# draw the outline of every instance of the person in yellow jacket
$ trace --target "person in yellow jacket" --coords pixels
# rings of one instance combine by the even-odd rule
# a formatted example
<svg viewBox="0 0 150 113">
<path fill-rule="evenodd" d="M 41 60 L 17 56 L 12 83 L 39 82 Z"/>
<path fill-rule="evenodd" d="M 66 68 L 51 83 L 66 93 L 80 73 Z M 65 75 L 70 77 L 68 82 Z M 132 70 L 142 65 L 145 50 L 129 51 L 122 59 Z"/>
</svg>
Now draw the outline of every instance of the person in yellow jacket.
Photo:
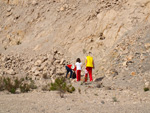
<svg viewBox="0 0 150 113">
<path fill-rule="evenodd" d="M 93 56 L 92 58 L 89 54 L 87 57 L 86 55 L 86 61 L 85 62 L 86 66 L 86 70 L 87 72 L 85 74 L 85 83 L 87 80 L 88 73 L 89 75 L 90 81 L 93 81 L 92 74 L 92 68 L 96 68 L 94 67 L 94 63 Z"/>
</svg>

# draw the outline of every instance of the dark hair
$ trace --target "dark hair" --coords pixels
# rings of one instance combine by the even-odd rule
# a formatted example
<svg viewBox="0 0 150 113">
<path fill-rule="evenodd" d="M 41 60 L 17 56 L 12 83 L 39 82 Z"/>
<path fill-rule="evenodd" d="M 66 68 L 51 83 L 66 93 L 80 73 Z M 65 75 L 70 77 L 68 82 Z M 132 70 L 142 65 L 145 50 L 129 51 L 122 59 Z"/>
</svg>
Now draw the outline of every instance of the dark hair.
<svg viewBox="0 0 150 113">
<path fill-rule="evenodd" d="M 81 62 L 80 58 L 76 58 L 78 59 L 75 61 L 80 63 Z"/>
</svg>

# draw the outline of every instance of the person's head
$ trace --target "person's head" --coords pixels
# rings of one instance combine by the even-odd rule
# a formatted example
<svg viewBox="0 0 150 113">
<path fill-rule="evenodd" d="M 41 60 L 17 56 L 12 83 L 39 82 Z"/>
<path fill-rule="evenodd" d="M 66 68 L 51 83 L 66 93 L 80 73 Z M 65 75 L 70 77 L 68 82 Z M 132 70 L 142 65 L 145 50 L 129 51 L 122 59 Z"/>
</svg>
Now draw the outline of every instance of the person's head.
<svg viewBox="0 0 150 113">
<path fill-rule="evenodd" d="M 89 55 L 93 54 L 91 53 L 93 52 L 89 52 Z"/>
<path fill-rule="evenodd" d="M 87 52 L 86 56 L 92 56 L 92 52 L 90 51 L 88 52 Z"/>
<path fill-rule="evenodd" d="M 80 58 L 76 58 L 78 59 L 75 61 L 80 63 L 81 62 Z"/>
</svg>

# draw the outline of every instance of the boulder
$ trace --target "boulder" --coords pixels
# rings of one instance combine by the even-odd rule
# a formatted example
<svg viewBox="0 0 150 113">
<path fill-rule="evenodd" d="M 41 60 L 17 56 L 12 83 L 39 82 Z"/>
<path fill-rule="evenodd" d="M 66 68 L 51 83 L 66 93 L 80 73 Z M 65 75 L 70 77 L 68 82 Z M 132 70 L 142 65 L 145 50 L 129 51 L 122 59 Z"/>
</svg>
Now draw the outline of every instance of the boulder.
<svg viewBox="0 0 150 113">
<path fill-rule="evenodd" d="M 40 71 L 36 70 L 34 74 L 35 76 L 39 76 L 40 75 Z"/>
<path fill-rule="evenodd" d="M 6 15 L 6 17 L 8 17 L 12 15 L 12 12 L 7 12 Z"/>
<path fill-rule="evenodd" d="M 24 65 L 23 68 L 26 72 L 29 68 L 27 65 Z"/>
<path fill-rule="evenodd" d="M 9 12 L 13 9 L 12 8 L 10 5 L 7 9 L 7 12 Z"/>
<path fill-rule="evenodd" d="M 59 60 L 55 60 L 54 64 L 58 64 L 62 61 Z"/>
<path fill-rule="evenodd" d="M 32 67 L 31 71 L 34 72 L 37 70 L 37 67 Z"/>
<path fill-rule="evenodd" d="M 41 66 L 42 62 L 42 60 L 38 60 L 33 64 L 36 66 Z"/>
<path fill-rule="evenodd" d="M 21 92 L 20 88 L 17 88 L 16 93 L 16 94 L 20 94 Z"/>
<path fill-rule="evenodd" d="M 145 88 L 150 88 L 150 82 L 146 81 L 148 82 L 145 82 Z"/>
<path fill-rule="evenodd" d="M 38 0 L 33 0 L 32 3 L 32 5 L 38 5 Z"/>
<path fill-rule="evenodd" d="M 7 74 L 14 75 L 17 73 L 12 69 L 8 69 L 10 70 L 7 70 Z"/>
<path fill-rule="evenodd" d="M 146 49 L 150 49 L 150 43 L 146 43 L 145 46 Z"/>
<path fill-rule="evenodd" d="M 60 6 L 60 11 L 65 11 L 66 9 L 66 7 L 62 6 L 61 8 Z"/>
<path fill-rule="evenodd" d="M 63 65 L 65 61 L 63 58 L 62 58 L 60 62 L 61 65 Z"/>
</svg>

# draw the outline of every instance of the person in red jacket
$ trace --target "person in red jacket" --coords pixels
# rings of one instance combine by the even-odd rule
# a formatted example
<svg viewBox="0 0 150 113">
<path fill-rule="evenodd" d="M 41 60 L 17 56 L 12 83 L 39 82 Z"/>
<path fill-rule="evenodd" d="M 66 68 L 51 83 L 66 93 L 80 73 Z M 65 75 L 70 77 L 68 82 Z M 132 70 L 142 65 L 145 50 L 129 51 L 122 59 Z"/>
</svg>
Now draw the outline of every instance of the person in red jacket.
<svg viewBox="0 0 150 113">
<path fill-rule="evenodd" d="M 76 67 L 74 65 L 70 64 L 69 64 L 66 66 L 65 67 L 67 71 L 66 75 L 66 79 L 69 72 L 70 72 L 70 78 L 72 78 L 73 71 L 72 70 L 76 71 Z"/>
</svg>

